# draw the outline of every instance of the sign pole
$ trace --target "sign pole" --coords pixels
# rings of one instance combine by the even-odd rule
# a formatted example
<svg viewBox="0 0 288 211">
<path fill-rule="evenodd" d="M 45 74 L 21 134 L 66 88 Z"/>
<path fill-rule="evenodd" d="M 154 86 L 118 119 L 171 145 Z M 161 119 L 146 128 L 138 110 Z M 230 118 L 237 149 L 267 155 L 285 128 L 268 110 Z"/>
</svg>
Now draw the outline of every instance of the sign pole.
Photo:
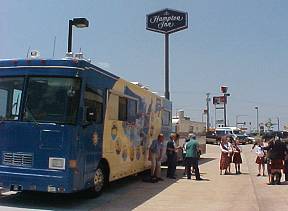
<svg viewBox="0 0 288 211">
<path fill-rule="evenodd" d="M 226 121 L 226 97 L 224 93 L 225 100 L 224 105 L 224 126 L 226 127 L 227 126 Z"/>
<path fill-rule="evenodd" d="M 206 101 L 207 115 L 207 122 L 206 131 L 209 131 L 210 125 L 210 113 L 209 115 L 210 110 L 209 112 L 210 109 L 209 109 L 210 93 L 206 93 Z"/>
<path fill-rule="evenodd" d="M 165 77 L 164 82 L 165 80 L 165 94 L 164 94 L 166 99 L 170 100 L 169 83 L 169 34 L 172 33 L 188 28 L 188 13 L 170 9 L 167 8 L 162 10 L 151 13 L 147 15 L 146 16 L 146 29 L 149 30 L 156 32 L 165 34 L 164 53 L 164 61 Z"/>
<path fill-rule="evenodd" d="M 169 85 L 169 34 L 167 34 L 169 33 L 165 34 L 165 59 L 164 57 L 165 63 L 165 98 L 169 100 L 170 100 Z"/>
</svg>

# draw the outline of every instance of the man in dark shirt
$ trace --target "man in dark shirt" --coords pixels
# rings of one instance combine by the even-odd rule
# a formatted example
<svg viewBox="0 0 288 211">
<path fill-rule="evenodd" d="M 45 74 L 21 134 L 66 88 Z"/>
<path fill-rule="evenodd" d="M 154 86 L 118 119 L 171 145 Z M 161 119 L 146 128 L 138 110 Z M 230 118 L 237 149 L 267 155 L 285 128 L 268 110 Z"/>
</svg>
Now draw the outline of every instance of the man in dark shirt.
<svg viewBox="0 0 288 211">
<path fill-rule="evenodd" d="M 166 151 L 167 159 L 167 163 L 168 167 L 167 172 L 167 177 L 171 179 L 176 179 L 175 174 L 177 162 L 177 157 L 176 152 L 178 148 L 177 149 L 175 141 L 176 139 L 176 134 L 171 134 L 170 139 L 167 143 Z"/>
<path fill-rule="evenodd" d="M 269 157 L 271 160 L 271 172 L 272 176 L 271 180 L 271 184 L 280 184 L 282 174 L 281 173 L 282 168 L 283 170 L 283 165 L 285 154 L 287 154 L 287 150 L 285 144 L 277 137 L 275 137 L 275 140 L 269 142 L 268 146 L 263 148 L 265 150 L 269 151 Z M 275 180 L 276 178 L 276 182 Z"/>
</svg>

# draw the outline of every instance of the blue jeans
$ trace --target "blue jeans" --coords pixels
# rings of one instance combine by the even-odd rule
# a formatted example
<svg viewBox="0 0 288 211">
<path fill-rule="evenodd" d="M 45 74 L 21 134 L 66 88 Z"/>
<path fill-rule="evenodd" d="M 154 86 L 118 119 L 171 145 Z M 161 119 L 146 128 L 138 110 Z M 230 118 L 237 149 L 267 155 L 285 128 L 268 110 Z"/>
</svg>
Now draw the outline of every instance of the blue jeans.
<svg viewBox="0 0 288 211">
<path fill-rule="evenodd" d="M 173 155 L 167 155 L 167 163 L 168 167 L 167 172 L 167 177 L 173 177 L 175 176 L 176 166 L 177 159 L 176 154 L 171 154 Z"/>
</svg>

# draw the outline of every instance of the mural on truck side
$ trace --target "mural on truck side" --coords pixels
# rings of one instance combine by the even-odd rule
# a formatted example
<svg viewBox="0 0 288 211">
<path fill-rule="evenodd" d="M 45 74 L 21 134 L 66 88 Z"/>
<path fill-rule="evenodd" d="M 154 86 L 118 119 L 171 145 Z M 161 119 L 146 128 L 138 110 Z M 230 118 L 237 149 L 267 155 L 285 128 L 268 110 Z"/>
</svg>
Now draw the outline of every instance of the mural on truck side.
<svg viewBox="0 0 288 211">
<path fill-rule="evenodd" d="M 115 107 L 118 104 L 117 99 L 120 97 L 112 92 L 109 95 L 106 118 L 108 123 L 104 130 L 109 132 L 109 136 L 104 131 L 104 152 L 104 156 L 113 167 L 110 173 L 110 180 L 114 180 L 129 174 L 134 171 L 138 172 L 150 167 L 150 163 L 148 160 L 148 149 L 151 141 L 157 137 L 161 130 L 162 119 L 161 118 L 161 111 L 162 107 L 161 103 L 161 99 L 141 88 L 134 85 L 127 84 L 123 81 L 119 80 L 113 89 L 126 96 L 137 101 L 137 114 L 135 118 L 127 121 L 118 121 L 113 117 L 119 115 L 114 113 Z M 128 114 L 130 109 L 128 102 Z"/>
</svg>

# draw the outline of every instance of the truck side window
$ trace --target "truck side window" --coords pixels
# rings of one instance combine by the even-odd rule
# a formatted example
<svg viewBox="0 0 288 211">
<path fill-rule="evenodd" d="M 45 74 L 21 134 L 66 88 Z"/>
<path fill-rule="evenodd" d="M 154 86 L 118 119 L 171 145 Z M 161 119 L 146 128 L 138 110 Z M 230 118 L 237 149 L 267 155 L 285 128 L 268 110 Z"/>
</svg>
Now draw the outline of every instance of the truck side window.
<svg viewBox="0 0 288 211">
<path fill-rule="evenodd" d="M 127 121 L 128 117 L 127 119 L 127 105 L 128 103 L 127 98 L 123 97 L 119 97 L 119 106 L 118 119 L 121 121 Z"/>
<path fill-rule="evenodd" d="M 102 96 L 95 91 L 86 87 L 84 99 L 85 108 L 86 112 L 86 117 L 85 121 L 88 122 L 93 122 L 98 124 L 103 122 L 103 96 Z"/>
<path fill-rule="evenodd" d="M 136 121 L 137 115 L 137 102 L 136 100 L 125 97 L 123 97 L 119 96 L 119 105 L 118 120 L 123 121 L 127 121 L 131 123 L 133 123 Z"/>
</svg>

